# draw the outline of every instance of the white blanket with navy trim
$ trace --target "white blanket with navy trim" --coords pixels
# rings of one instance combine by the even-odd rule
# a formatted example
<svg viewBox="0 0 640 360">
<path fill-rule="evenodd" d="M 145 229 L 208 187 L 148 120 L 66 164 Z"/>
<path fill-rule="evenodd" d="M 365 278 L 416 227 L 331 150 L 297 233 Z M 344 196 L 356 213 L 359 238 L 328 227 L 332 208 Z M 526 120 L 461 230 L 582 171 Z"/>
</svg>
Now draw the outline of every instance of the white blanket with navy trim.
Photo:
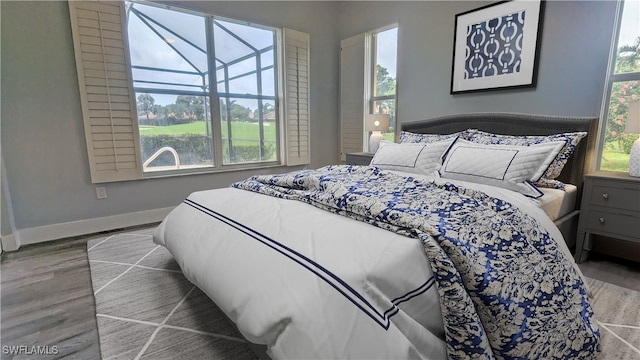
<svg viewBox="0 0 640 360">
<path fill-rule="evenodd" d="M 554 239 L 532 218 L 514 206 L 483 193 L 448 184 L 421 181 L 372 168 L 349 166 L 336 166 L 276 176 L 257 176 L 235 186 L 272 195 L 268 196 L 232 188 L 195 193 L 168 216 L 157 231 L 155 239 L 173 253 L 188 278 L 205 291 L 238 326 L 242 333 L 251 341 L 268 345 L 272 358 L 446 358 L 513 358 L 564 358 L 589 356 L 596 352 L 598 335 L 580 276 Z M 303 203 L 309 203 L 350 217 L 338 216 Z M 392 231 L 386 231 L 367 225 L 364 221 Z"/>
</svg>

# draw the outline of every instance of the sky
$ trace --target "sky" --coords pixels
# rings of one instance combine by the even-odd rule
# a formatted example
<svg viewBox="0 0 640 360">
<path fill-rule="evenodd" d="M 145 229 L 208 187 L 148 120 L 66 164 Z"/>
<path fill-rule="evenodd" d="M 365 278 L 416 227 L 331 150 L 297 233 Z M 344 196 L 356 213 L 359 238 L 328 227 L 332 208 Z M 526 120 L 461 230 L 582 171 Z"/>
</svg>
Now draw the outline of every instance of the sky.
<svg viewBox="0 0 640 360">
<path fill-rule="evenodd" d="M 131 11 L 128 18 L 128 30 L 132 65 L 194 73 L 160 72 L 133 68 L 134 81 L 147 80 L 199 86 L 191 87 L 174 85 L 140 84 L 140 86 L 150 88 L 168 88 L 176 90 L 200 91 L 203 83 L 207 84 L 209 67 L 206 48 L 206 17 L 198 15 L 180 12 L 145 4 L 133 3 L 133 7 L 148 17 L 138 15 Z M 228 62 L 254 53 L 254 49 L 264 49 L 274 44 L 275 39 L 273 30 L 215 19 L 214 34 L 216 65 L 220 66 L 224 62 Z M 257 78 L 255 74 L 242 79 L 229 81 L 230 87 L 229 92 L 244 94 L 257 94 Z M 255 57 L 229 67 L 229 77 L 256 70 Z M 262 86 L 264 95 L 275 95 L 273 70 L 263 71 Z M 175 102 L 176 95 L 168 95 L 152 94 L 156 104 L 165 105 Z M 267 51 L 260 56 L 262 67 L 273 65 L 274 51 Z M 251 100 L 244 105 L 255 108 L 257 101 Z M 217 71 L 218 81 L 222 80 L 223 72 Z M 242 39 L 233 38 L 224 28 L 228 30 Z"/>
<path fill-rule="evenodd" d="M 634 41 L 640 36 L 640 0 L 626 0 L 624 4 L 624 8 L 620 32 L 618 46 L 625 45 L 633 45 Z"/>
<path fill-rule="evenodd" d="M 376 56 L 379 64 L 387 69 L 391 77 L 396 78 L 397 50 L 397 27 L 378 33 L 377 40 L 377 52 Z"/>
<path fill-rule="evenodd" d="M 129 29 L 132 65 L 136 65 L 165 67 L 178 70 L 207 72 L 207 54 L 197 48 L 206 49 L 204 17 L 192 14 L 171 12 L 161 8 L 139 4 L 134 5 L 164 24 L 170 24 L 169 27 L 189 40 L 195 47 L 188 44 L 159 27 L 155 28 L 163 36 L 174 41 L 170 44 L 181 50 L 193 65 L 189 64 L 138 19 L 134 16 L 130 16 Z M 626 0 L 621 26 L 618 45 L 632 45 L 640 35 L 640 0 Z M 396 78 L 397 36 L 397 27 L 378 34 L 377 59 L 379 64 L 386 67 L 392 77 Z M 273 31 L 226 22 L 224 25 L 244 39 L 250 39 L 253 46 L 261 48 L 273 42 Z M 223 61 L 249 53 L 249 49 L 216 27 L 216 54 L 224 54 Z M 199 84 L 200 76 L 164 73 L 164 80 L 180 83 Z M 231 92 L 248 93 L 255 93 L 255 81 L 250 87 L 237 80 Z M 175 96 L 153 94 L 157 104 L 165 105 L 175 101 Z M 240 72 L 252 70 L 250 62 L 241 66 Z M 141 76 L 142 72 L 134 69 L 134 78 Z M 271 81 L 263 86 L 274 87 Z"/>
</svg>

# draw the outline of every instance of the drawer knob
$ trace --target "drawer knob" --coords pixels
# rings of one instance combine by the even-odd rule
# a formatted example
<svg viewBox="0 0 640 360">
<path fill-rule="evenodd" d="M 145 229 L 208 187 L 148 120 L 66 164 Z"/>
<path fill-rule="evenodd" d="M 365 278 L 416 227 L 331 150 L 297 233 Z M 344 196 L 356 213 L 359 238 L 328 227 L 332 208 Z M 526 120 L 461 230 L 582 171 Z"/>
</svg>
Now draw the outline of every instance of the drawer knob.
<svg viewBox="0 0 640 360">
<path fill-rule="evenodd" d="M 608 193 L 603 193 L 602 196 L 603 199 L 608 199 L 609 196 Z"/>
<path fill-rule="evenodd" d="M 605 218 L 601 217 L 599 219 L 600 224 L 601 223 L 605 223 Z"/>
</svg>

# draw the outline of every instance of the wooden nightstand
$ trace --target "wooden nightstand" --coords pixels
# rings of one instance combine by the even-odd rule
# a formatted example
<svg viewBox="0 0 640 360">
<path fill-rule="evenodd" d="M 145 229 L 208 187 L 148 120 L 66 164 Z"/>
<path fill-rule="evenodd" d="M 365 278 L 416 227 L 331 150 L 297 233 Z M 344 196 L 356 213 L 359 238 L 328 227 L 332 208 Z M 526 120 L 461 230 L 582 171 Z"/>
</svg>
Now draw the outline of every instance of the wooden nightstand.
<svg viewBox="0 0 640 360">
<path fill-rule="evenodd" d="M 601 171 L 586 175 L 582 199 L 575 254 L 573 255 L 578 263 L 585 260 L 588 251 L 592 249 L 592 235 L 600 235 L 622 240 L 640 246 L 640 178 L 630 176 L 626 173 L 614 172 L 604 172 Z M 602 248 L 607 248 L 605 243 Z"/>
<path fill-rule="evenodd" d="M 374 154 L 366 152 L 360 152 L 358 153 L 347 153 L 346 156 L 346 163 L 350 165 L 369 165 L 374 155 Z"/>
</svg>

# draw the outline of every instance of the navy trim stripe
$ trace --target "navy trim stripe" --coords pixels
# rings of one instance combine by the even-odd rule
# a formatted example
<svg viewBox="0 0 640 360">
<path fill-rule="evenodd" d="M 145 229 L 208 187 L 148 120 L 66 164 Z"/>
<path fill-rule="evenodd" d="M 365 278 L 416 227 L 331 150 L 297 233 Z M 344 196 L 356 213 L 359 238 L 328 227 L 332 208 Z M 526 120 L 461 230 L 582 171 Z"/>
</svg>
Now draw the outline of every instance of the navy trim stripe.
<svg viewBox="0 0 640 360">
<path fill-rule="evenodd" d="M 537 195 L 534 195 L 524 194 L 525 196 L 536 199 L 542 197 L 544 194 L 532 181 L 526 180 L 524 183 L 530 186 L 531 189 L 537 193 Z"/>
<path fill-rule="evenodd" d="M 294 261 L 316 275 L 334 288 L 370 317 L 383 328 L 386 330 L 390 327 L 390 318 L 399 312 L 398 305 L 422 294 L 430 289 L 435 282 L 434 276 L 430 277 L 426 282 L 416 289 L 410 291 L 404 295 L 392 300 L 392 306 L 381 314 L 380 312 L 359 293 L 336 275 L 312 260 L 281 243 L 273 239 L 230 218 L 189 199 L 185 199 L 184 203 L 205 214 L 230 226 L 269 247 Z"/>
<path fill-rule="evenodd" d="M 392 301 L 395 305 L 399 305 L 401 303 L 408 301 L 413 298 L 420 295 L 428 290 L 432 287 L 435 282 L 435 278 L 432 276 L 421 286 L 415 290 L 411 291 L 404 295 L 393 300 Z"/>
<path fill-rule="evenodd" d="M 412 299 L 424 293 L 430 289 L 435 283 L 435 278 L 436 277 L 432 276 L 422 285 L 416 289 L 408 292 L 408 293 L 393 300 L 392 301 L 393 306 L 386 311 L 385 310 L 385 315 L 393 310 L 397 310 L 388 316 L 390 317 L 396 314 L 400 310 L 396 307 L 404 302 L 410 301 Z"/>
</svg>

